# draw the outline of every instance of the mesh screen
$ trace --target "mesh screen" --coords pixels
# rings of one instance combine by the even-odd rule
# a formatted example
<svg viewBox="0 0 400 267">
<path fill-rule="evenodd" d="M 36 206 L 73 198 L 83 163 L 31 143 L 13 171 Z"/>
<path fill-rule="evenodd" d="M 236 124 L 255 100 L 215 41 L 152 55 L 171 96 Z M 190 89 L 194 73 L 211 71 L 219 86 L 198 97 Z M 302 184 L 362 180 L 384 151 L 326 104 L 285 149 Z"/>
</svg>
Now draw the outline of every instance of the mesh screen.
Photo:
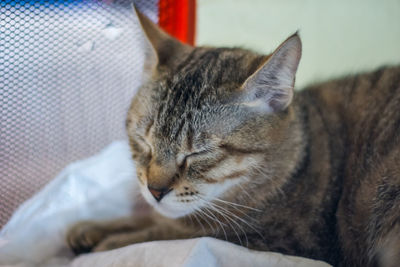
<svg viewBox="0 0 400 267">
<path fill-rule="evenodd" d="M 140 81 L 143 59 L 142 46 L 143 36 L 131 7 L 131 1 L 13 1 L 1 0 L 0 5 L 0 227 L 4 225 L 18 205 L 35 193 L 70 162 L 92 155 L 114 140 L 125 138 L 124 127 L 124 118 L 131 98 Z M 157 20 L 157 0 L 140 0 L 135 2 L 141 11 L 154 20 Z"/>
</svg>

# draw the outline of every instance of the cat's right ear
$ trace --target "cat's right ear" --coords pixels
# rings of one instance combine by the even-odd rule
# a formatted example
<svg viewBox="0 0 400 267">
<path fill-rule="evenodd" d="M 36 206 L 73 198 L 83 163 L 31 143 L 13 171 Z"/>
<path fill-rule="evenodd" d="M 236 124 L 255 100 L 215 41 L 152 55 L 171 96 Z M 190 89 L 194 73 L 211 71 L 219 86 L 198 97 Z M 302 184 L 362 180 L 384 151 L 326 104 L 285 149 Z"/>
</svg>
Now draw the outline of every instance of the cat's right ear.
<svg viewBox="0 0 400 267">
<path fill-rule="evenodd" d="M 260 68 L 252 75 L 247 79 L 242 87 L 242 94 L 244 99 L 243 104 L 268 112 L 278 112 L 287 108 L 292 101 L 296 72 L 300 61 L 302 48 L 301 41 L 297 33 L 295 33 L 285 41 L 274 51 Z"/>
<path fill-rule="evenodd" d="M 145 50 L 145 59 L 144 70 L 145 74 L 151 75 L 153 73 L 157 66 L 173 67 L 177 60 L 181 54 L 186 53 L 192 49 L 192 47 L 188 45 L 184 44 L 178 40 L 174 38 L 164 31 L 155 24 L 147 17 L 143 14 L 135 7 L 134 8 L 136 13 L 143 31 L 145 34 L 147 42 Z"/>
</svg>

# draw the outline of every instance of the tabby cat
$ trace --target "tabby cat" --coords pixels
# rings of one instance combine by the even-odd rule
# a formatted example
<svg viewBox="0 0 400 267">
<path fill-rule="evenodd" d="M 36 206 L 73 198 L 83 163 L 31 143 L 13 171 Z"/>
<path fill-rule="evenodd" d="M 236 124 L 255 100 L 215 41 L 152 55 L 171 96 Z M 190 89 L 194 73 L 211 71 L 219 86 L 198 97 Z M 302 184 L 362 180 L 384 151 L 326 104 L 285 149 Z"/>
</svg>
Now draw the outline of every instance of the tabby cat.
<svg viewBox="0 0 400 267">
<path fill-rule="evenodd" d="M 148 40 L 144 82 L 132 102 L 126 121 L 126 126 L 142 194 L 157 212 L 148 217 L 123 219 L 112 222 L 83 222 L 74 226 L 67 235 L 68 244 L 77 253 L 108 250 L 139 242 L 211 236 L 258 250 L 272 251 L 322 260 L 336 266 L 400 266 L 400 67 L 387 67 L 371 73 L 362 74 L 313 86 L 299 92 L 294 91 L 295 74 L 301 57 L 301 42 L 297 33 L 285 40 L 271 55 L 263 55 L 239 48 L 190 47 L 175 40 L 142 15 L 137 14 Z"/>
</svg>

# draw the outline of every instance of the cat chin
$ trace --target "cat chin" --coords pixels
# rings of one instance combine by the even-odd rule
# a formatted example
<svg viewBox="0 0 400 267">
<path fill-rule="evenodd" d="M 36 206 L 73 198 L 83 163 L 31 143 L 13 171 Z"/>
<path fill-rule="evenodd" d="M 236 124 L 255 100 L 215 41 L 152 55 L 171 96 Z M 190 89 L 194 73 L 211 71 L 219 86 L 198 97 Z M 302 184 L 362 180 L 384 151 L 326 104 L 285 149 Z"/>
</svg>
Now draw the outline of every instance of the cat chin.
<svg viewBox="0 0 400 267">
<path fill-rule="evenodd" d="M 178 218 L 183 217 L 192 213 L 193 211 L 190 209 L 189 208 L 185 210 L 169 209 L 171 208 L 166 207 L 161 204 L 162 205 L 158 205 L 154 206 L 157 212 L 166 217 L 172 218 L 174 219 Z"/>
<path fill-rule="evenodd" d="M 151 204 L 157 212 L 166 217 L 173 218 L 173 219 L 186 216 L 194 212 L 194 208 L 186 206 L 185 204 L 173 203 L 171 204 L 165 203 L 166 201 L 158 203 L 154 201 L 151 201 L 150 205 Z"/>
</svg>

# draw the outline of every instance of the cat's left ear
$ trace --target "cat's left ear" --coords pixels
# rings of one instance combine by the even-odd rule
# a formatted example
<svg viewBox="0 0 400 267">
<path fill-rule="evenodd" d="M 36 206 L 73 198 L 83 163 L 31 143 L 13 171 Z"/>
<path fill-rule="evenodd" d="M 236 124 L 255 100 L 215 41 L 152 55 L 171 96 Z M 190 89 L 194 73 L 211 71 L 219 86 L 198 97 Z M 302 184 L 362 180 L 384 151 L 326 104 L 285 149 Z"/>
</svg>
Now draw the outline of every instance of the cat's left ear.
<svg viewBox="0 0 400 267">
<path fill-rule="evenodd" d="M 134 9 L 136 13 L 146 38 L 145 57 L 145 61 L 144 72 L 151 73 L 157 66 L 161 65 L 167 67 L 172 68 L 179 58 L 185 53 L 187 53 L 194 48 L 185 44 L 174 38 L 167 33 L 154 23 L 148 18 L 143 14 L 134 6 Z"/>
<path fill-rule="evenodd" d="M 295 76 L 301 56 L 302 44 L 297 32 L 282 43 L 259 69 L 246 80 L 242 87 L 243 93 L 242 104 L 249 106 L 268 112 L 277 112 L 286 109 L 290 104 L 292 100 L 295 80 Z"/>
</svg>

